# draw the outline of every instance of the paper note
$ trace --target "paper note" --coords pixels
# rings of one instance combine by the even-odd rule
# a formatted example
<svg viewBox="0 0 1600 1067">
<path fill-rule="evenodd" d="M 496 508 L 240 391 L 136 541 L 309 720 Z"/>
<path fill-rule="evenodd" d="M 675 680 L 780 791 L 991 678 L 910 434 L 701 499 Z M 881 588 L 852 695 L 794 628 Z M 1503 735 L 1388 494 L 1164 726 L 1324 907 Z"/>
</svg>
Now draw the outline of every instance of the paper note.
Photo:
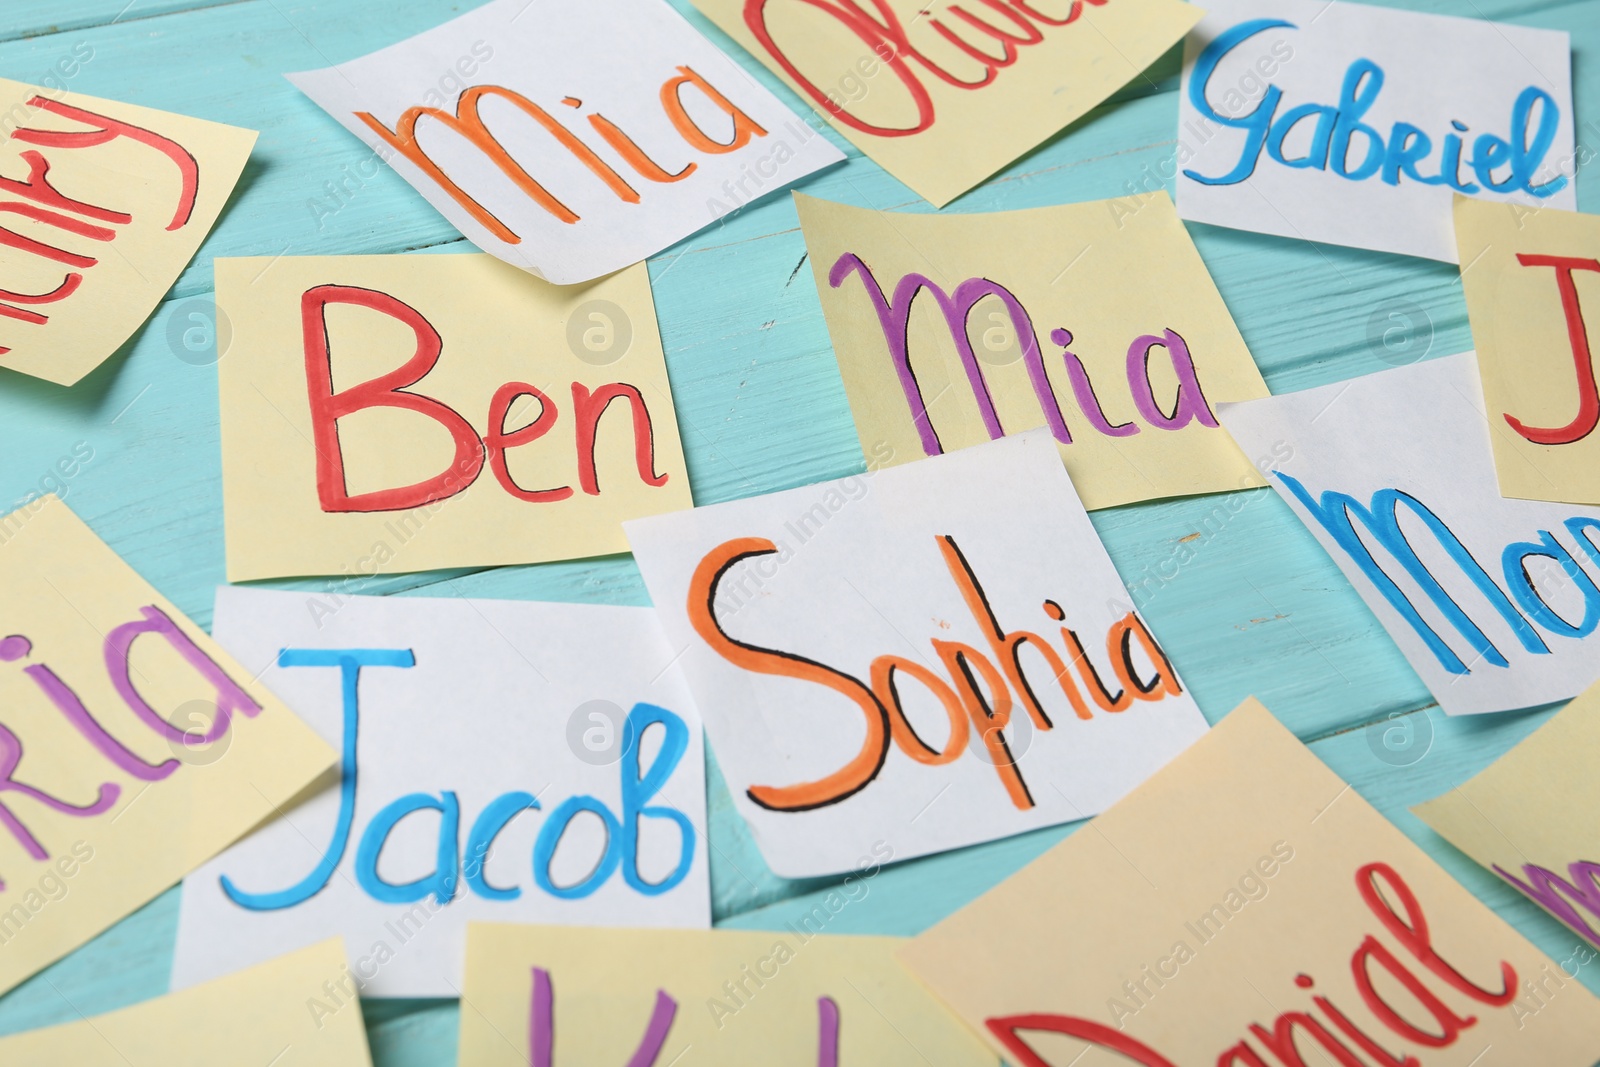
<svg viewBox="0 0 1600 1067">
<path fill-rule="evenodd" d="M 993 0 L 981 5 L 911 0 L 842 0 L 836 3 L 784 4 L 761 0 L 692 0 L 696 7 L 783 80 L 867 156 L 934 205 L 942 207 L 1068 126 L 1143 72 L 1193 26 L 1203 12 L 1178 0 Z"/>
<path fill-rule="evenodd" d="M 1259 704 L 1251 699 L 1138 790 L 1032 864 L 905 947 L 900 957 L 1015 1067 L 1168 1067 L 1213 1064 L 1223 1067 L 1304 1067 L 1309 1064 L 1469 1067 L 1489 1064 L 1589 1067 L 1600 1052 L 1600 1000 L 1570 979 L 1534 1019 L 1525 1018 L 1524 987 L 1550 980 L 1558 967 L 1467 891 L 1306 749 Z"/>
<path fill-rule="evenodd" d="M 261 822 L 333 766 L 336 754 L 247 671 L 139 577 L 54 496 L 45 496 L 0 519 L 0 599 L 8 616 L 0 635 L 0 993 L 71 951 L 147 902 Z"/>
<path fill-rule="evenodd" d="M 268 1064 L 301 1067 L 371 1067 L 362 1014 L 353 994 L 339 992 L 349 985 L 343 946 L 334 938 L 251 969 L 187 990 L 103 1015 L 0 1039 L 0 1061 L 11 1067 L 161 1067 L 177 1065 Z"/>
<path fill-rule="evenodd" d="M 1455 206 L 1456 234 L 1464 270 L 1462 274 L 1487 409 L 1495 432 L 1491 434 L 1500 489 L 1507 496 L 1600 505 L 1600 386 L 1591 349 L 1588 319 L 1600 322 L 1600 217 L 1546 208 L 1533 211 L 1520 204 L 1498 204 L 1458 196 Z"/>
<path fill-rule="evenodd" d="M 808 919 L 777 932 L 568 929 L 476 923 L 469 927 L 459 1061 L 477 1067 L 567 1067 L 608 1064 L 644 1067 L 825 1067 L 916 1063 L 925 1067 L 996 1067 L 996 1058 L 897 963 L 893 955 L 903 938 L 821 935 Z M 866 894 L 865 883 L 845 883 L 836 894 L 845 904 Z"/>
<path fill-rule="evenodd" d="M 1178 211 L 1186 219 L 1268 234 L 1457 262 L 1450 207 L 1454 193 L 1533 206 L 1575 207 L 1575 154 L 1569 35 L 1565 32 L 1326 0 L 1208 0 L 1203 18 L 1186 41 L 1176 156 Z"/>
<path fill-rule="evenodd" d="M 1600 510 L 1578 506 L 1502 498 L 1496 485 L 1488 436 L 1509 431 L 1486 420 L 1472 353 L 1464 353 L 1326 386 L 1222 408 L 1220 418 L 1248 452 L 1283 455 L 1268 475 L 1273 486 L 1331 555 L 1449 715 L 1531 707 L 1572 697 L 1600 674 Z"/>
<path fill-rule="evenodd" d="M 1049 427 L 1084 505 L 1091 510 L 1147 499 L 1264 485 L 1255 467 L 1216 422 L 1214 403 L 1267 396 L 1267 389 L 1211 278 L 1164 192 L 1150 196 L 994 214 L 886 214 L 796 195 L 809 257 L 864 454 L 887 448 L 894 463 L 957 449 L 1021 430 Z"/>
<path fill-rule="evenodd" d="M 1578 933 L 1589 945 L 1600 946 L 1600 837 L 1592 814 L 1600 809 L 1600 787 L 1590 767 L 1592 753 L 1600 749 L 1600 686 L 1595 685 L 1482 772 L 1454 787 L 1450 792 L 1411 809 L 1443 837 Z M 1595 950 L 1584 945 L 1585 963 L 1595 959 Z"/>
<path fill-rule="evenodd" d="M 585 287 L 555 288 L 482 254 L 218 259 L 217 304 L 231 322 L 232 341 L 219 365 L 228 574 L 231 581 L 318 573 L 359 580 L 376 574 L 558 560 L 626 551 L 620 520 L 690 507 L 692 502 L 646 271 L 642 264 Z"/>
<path fill-rule="evenodd" d="M 0 208 L 6 220 L 0 229 L 0 367 L 71 386 L 117 350 L 151 314 L 213 227 L 242 171 L 257 135 L 253 131 L 134 105 L 0 79 Z"/>
<path fill-rule="evenodd" d="M 215 629 L 219 639 L 342 752 L 340 781 L 232 848 L 185 880 L 173 973 L 175 988 L 203 981 L 334 934 L 344 935 L 356 981 L 365 996 L 459 996 L 464 929 L 469 920 L 702 928 L 710 922 L 701 726 L 653 612 L 643 608 L 454 599 L 344 597 L 225 588 L 218 591 Z"/>
<path fill-rule="evenodd" d="M 493 0 L 430 31 L 350 62 L 286 77 L 403 176 L 476 246 L 557 285 L 587 281 L 638 262 L 756 199 L 844 158 L 840 152 L 690 26 L 665 0 Z"/>
<path fill-rule="evenodd" d="M 826 875 L 968 845 L 1093 815 L 1203 734 L 1207 724 L 1154 635 L 1135 612 L 1045 433 L 1031 432 L 910 465 L 628 524 L 628 534 L 646 583 L 704 717 L 719 765 L 769 867 L 784 877 Z"/>
</svg>

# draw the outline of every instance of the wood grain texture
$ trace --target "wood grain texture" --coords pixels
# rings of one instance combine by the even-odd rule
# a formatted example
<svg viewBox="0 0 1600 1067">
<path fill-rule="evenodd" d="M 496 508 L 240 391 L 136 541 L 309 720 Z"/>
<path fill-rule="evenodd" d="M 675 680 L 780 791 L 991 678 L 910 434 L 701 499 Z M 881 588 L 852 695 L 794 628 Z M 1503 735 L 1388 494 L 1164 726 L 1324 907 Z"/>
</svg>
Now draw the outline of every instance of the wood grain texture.
<svg viewBox="0 0 1600 1067">
<path fill-rule="evenodd" d="M 459 251 L 471 246 L 393 172 L 366 164 L 371 153 L 283 80 L 281 73 L 338 63 L 439 23 L 473 5 L 418 0 L 9 0 L 0 11 L 0 75 L 37 81 L 83 44 L 94 53 L 67 82 L 68 88 L 255 128 L 262 136 L 238 192 L 212 235 L 147 326 L 103 367 L 70 391 L 0 370 L 0 504 L 22 498 L 79 441 L 95 453 L 65 492 L 74 509 L 141 573 L 197 621 L 209 622 L 213 589 L 224 581 L 216 371 L 173 339 L 210 316 L 213 256 Z M 1448 721 L 1331 561 L 1270 490 L 1114 508 L 1093 516 L 1114 561 L 1211 720 L 1255 693 L 1336 771 L 1514 925 L 1559 959 L 1569 954 L 1573 937 L 1441 842 L 1405 810 L 1475 772 L 1546 718 L 1548 712 Z M 745 208 L 649 262 L 694 498 L 708 504 L 860 471 L 863 464 L 789 197 L 779 194 Z M 1274 393 L 1383 369 L 1370 325 L 1400 307 L 1429 321 L 1429 356 L 1472 346 L 1456 270 L 1448 266 L 1194 225 L 1195 240 Z M 1176 50 L 1108 103 L 947 210 L 1008 210 L 1167 188 L 1176 150 Z M 179 899 L 176 888 L 0 1000 L 0 1034 L 79 1017 L 140 1001 L 165 991 Z M 1076 828 L 1068 826 L 886 868 L 829 921 L 829 930 L 912 934 L 979 894 Z M 359 579 L 261 583 L 274 588 L 648 604 L 631 559 Z M 774 929 L 824 902 L 834 880 L 781 880 L 766 869 L 710 760 L 710 840 L 715 915 L 724 925 Z M 1600 42 L 1600 5 L 1584 0 L 1422 0 L 1393 6 L 1562 29 L 1572 33 L 1580 144 L 1600 150 L 1600 69 L 1589 61 Z M 385 1001 L 365 1005 L 375 1059 L 383 1067 L 453 1063 L 458 1009 L 453 1001 Z M 930 210 L 904 187 L 825 129 L 850 160 L 804 184 L 810 194 L 881 209 Z M 802 115 L 801 102 L 685 4 L 672 2 Z M 1385 729 L 1410 730 L 1411 753 L 1380 759 Z M 1579 173 L 1580 208 L 1596 210 L 1597 185 Z M 1600 992 L 1592 967 L 1581 978 Z"/>
</svg>

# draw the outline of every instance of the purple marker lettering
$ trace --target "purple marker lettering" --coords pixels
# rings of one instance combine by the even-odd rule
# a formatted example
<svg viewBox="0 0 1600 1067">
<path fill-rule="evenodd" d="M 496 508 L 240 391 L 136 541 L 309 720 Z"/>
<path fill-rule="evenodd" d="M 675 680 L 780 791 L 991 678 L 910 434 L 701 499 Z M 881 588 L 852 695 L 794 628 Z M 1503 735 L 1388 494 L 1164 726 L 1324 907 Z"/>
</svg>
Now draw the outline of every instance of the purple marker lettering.
<svg viewBox="0 0 1600 1067">
<path fill-rule="evenodd" d="M 115 783 L 104 783 L 100 786 L 95 801 L 85 806 L 74 805 L 45 793 L 37 788 L 15 781 L 13 777 L 23 755 L 23 747 L 19 738 L 4 725 L 0 725 L 0 793 L 15 792 L 32 799 L 58 812 L 77 817 L 86 817 L 103 813 L 115 803 L 120 794 L 120 788 Z M 37 860 L 47 860 L 50 855 L 20 820 L 4 803 L 0 803 L 0 825 L 9 830 L 30 856 Z M 0 880 L 0 890 L 5 888 L 4 880 Z"/>
<path fill-rule="evenodd" d="M 1193 420 L 1211 429 L 1219 426 L 1203 393 L 1191 355 L 1183 338 L 1173 330 L 1166 329 L 1163 336 L 1145 335 L 1136 339 L 1127 352 L 1127 377 L 1134 401 L 1142 417 L 1152 426 L 1172 430 L 1181 429 Z M 1149 370 L 1150 351 L 1161 346 L 1169 355 L 1178 384 L 1173 410 L 1169 417 L 1155 400 Z"/>
<path fill-rule="evenodd" d="M 232 714 L 236 712 L 253 718 L 262 708 L 241 688 L 163 612 L 153 605 L 140 608 L 145 620 L 126 623 L 114 629 L 105 640 L 104 655 L 107 671 L 117 691 L 129 708 L 154 730 L 170 741 L 187 744 L 205 744 L 215 741 L 227 731 Z M 133 642 L 144 633 L 160 634 L 212 686 L 216 694 L 216 718 L 205 733 L 197 736 L 174 726 L 147 703 L 132 682 L 129 658 Z"/>
<path fill-rule="evenodd" d="M 1073 342 L 1073 333 L 1063 328 L 1057 328 L 1051 332 L 1051 341 L 1063 348 L 1062 355 L 1069 379 L 1079 406 L 1094 429 L 1104 435 L 1114 437 L 1127 437 L 1141 432 L 1139 426 L 1132 421 L 1114 425 L 1106 418 L 1086 369 L 1077 355 L 1067 349 Z"/>
<path fill-rule="evenodd" d="M 45 694 L 74 728 L 99 751 L 117 767 L 143 781 L 161 780 L 177 770 L 181 763 L 174 758 L 159 764 L 149 764 L 110 735 L 76 695 L 46 664 L 26 666 L 23 670 Z M 0 660 L 11 662 L 31 654 L 31 641 L 20 635 L 12 635 L 0 641 Z"/>
</svg>

